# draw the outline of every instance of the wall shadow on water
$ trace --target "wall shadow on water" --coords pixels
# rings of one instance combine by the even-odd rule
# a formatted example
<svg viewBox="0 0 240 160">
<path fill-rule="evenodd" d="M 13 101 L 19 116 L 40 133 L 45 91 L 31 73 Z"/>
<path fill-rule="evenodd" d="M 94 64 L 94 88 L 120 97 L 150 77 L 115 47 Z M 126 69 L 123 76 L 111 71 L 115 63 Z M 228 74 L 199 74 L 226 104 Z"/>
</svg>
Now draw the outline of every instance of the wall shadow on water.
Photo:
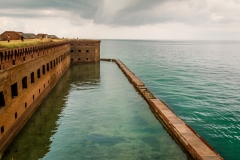
<svg viewBox="0 0 240 160">
<path fill-rule="evenodd" d="M 26 124 L 14 139 L 6 150 L 1 160 L 8 160 L 12 158 L 14 159 L 25 160 L 29 159 L 33 160 L 37 159 L 41 159 L 49 150 L 51 142 L 50 138 L 56 131 L 58 126 L 57 122 L 60 116 L 61 116 L 61 112 L 66 105 L 67 98 L 72 85 L 76 85 L 80 83 L 87 83 L 94 86 L 99 84 L 100 78 L 100 63 L 93 63 L 89 64 L 77 64 L 71 65 L 69 69 L 63 76 L 57 84 L 45 99 L 32 116 Z"/>
</svg>

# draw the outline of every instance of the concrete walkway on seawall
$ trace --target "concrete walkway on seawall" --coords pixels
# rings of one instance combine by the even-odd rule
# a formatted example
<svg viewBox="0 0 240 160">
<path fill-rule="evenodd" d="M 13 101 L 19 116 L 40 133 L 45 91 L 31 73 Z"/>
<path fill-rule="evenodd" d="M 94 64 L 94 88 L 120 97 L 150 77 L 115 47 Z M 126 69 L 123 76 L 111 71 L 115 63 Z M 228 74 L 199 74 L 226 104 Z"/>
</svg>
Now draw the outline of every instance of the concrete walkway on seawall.
<svg viewBox="0 0 240 160">
<path fill-rule="evenodd" d="M 166 105 L 160 100 L 155 98 L 153 94 L 149 91 L 148 90 L 142 81 L 123 64 L 120 60 L 112 59 L 102 59 L 100 60 L 107 61 L 111 61 L 115 62 L 128 78 L 145 99 L 152 108 L 153 108 L 160 120 L 167 129 L 181 144 L 186 150 L 194 159 L 201 160 L 222 160 L 223 158 L 204 140 L 189 126 L 181 119 Z"/>
</svg>

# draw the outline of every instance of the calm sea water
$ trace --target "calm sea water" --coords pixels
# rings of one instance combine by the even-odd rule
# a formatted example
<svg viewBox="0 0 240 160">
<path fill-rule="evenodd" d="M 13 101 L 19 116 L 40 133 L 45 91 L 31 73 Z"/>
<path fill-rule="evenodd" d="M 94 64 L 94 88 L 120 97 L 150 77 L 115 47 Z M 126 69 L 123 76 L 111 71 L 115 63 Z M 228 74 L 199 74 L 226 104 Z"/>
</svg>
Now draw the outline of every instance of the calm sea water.
<svg viewBox="0 0 240 160">
<path fill-rule="evenodd" d="M 102 62 L 94 64 L 72 65 L 56 86 L 50 93 L 36 111 L 6 151 L 3 158 L 5 160 L 13 159 L 22 160 L 33 160 L 37 159 L 50 160 L 60 160 L 105 159 L 133 160 L 146 159 L 163 159 L 167 160 L 171 159 L 182 160 L 186 160 L 188 157 L 180 148 L 164 129 L 157 119 L 154 116 L 144 99 L 140 96 L 115 63 L 109 62 Z"/>
<path fill-rule="evenodd" d="M 101 44 L 102 48 L 101 57 L 108 58 L 117 58 L 123 61 L 146 85 L 149 89 L 156 97 L 161 99 L 180 117 L 188 124 L 216 150 L 224 159 L 235 160 L 239 160 L 240 156 L 239 152 L 240 148 L 240 62 L 240 41 L 151 41 L 103 40 Z"/>
</svg>

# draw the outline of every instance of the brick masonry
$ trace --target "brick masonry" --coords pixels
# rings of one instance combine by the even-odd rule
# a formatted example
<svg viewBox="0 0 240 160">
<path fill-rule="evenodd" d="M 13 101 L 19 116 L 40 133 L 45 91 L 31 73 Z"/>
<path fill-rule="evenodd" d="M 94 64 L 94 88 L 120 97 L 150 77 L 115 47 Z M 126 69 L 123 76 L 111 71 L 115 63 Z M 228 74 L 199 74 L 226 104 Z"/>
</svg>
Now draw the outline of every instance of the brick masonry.
<svg viewBox="0 0 240 160">
<path fill-rule="evenodd" d="M 100 61 L 100 41 L 98 40 L 75 40 L 71 41 L 71 62 L 74 63 L 84 63 Z"/>
</svg>

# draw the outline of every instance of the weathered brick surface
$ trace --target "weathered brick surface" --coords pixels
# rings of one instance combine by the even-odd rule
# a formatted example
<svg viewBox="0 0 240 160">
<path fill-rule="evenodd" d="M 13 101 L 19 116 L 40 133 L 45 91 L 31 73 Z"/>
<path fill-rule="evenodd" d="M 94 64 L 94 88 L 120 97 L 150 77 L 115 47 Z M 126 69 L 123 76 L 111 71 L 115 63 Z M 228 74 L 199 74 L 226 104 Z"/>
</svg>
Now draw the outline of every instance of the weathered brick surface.
<svg viewBox="0 0 240 160">
<path fill-rule="evenodd" d="M 100 41 L 98 40 L 72 40 L 71 43 L 71 62 L 74 63 L 81 63 L 96 62 L 100 61 Z"/>
</svg>

